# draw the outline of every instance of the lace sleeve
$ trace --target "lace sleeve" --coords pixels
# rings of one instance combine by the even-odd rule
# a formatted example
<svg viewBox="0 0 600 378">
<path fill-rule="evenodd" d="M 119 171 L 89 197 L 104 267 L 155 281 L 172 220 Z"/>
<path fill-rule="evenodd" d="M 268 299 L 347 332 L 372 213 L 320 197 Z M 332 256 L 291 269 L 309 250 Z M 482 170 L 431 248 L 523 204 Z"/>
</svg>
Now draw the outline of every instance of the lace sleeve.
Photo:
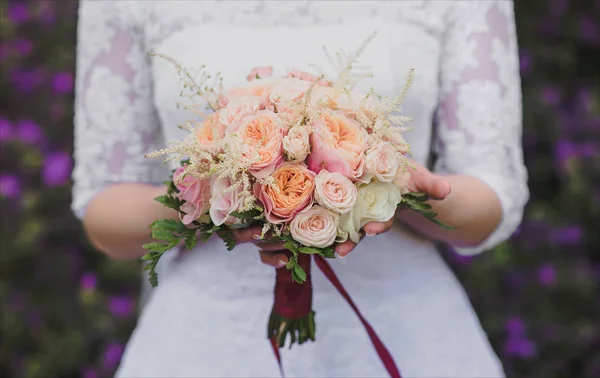
<svg viewBox="0 0 600 378">
<path fill-rule="evenodd" d="M 528 199 L 527 174 L 523 161 L 521 143 L 522 127 L 520 78 L 519 74 L 516 35 L 512 1 L 457 1 L 448 14 L 448 26 L 441 59 L 441 96 L 434 149 L 438 158 L 435 165 L 435 171 L 446 174 L 469 174 L 483 181 L 495 191 L 502 203 L 503 217 L 501 223 L 488 239 L 475 248 L 456 248 L 460 254 L 475 254 L 498 245 L 509 237 L 521 221 L 524 205 Z"/>
<path fill-rule="evenodd" d="M 79 9 L 75 114 L 75 160 L 72 210 L 81 218 L 88 202 L 106 186 L 118 182 L 160 182 L 169 177 L 165 167 L 160 160 L 145 159 L 144 154 L 164 144 L 152 100 L 150 67 L 147 55 L 144 50 L 141 35 L 135 26 L 134 17 L 137 12 L 131 12 L 132 3 L 128 1 L 102 1 L 82 0 Z"/>
</svg>

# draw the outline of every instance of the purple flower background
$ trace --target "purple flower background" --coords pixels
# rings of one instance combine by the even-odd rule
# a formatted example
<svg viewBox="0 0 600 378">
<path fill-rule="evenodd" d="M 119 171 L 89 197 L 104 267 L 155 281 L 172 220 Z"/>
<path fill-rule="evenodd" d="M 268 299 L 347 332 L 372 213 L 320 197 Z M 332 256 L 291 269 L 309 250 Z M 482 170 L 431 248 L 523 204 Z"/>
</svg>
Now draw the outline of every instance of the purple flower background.
<svg viewBox="0 0 600 378">
<path fill-rule="evenodd" d="M 600 70 L 600 0 L 534 0 L 515 2 L 523 84 L 525 161 L 529 169 L 531 196 L 523 222 L 510 241 L 477 257 L 462 257 L 445 247 L 444 255 L 464 285 L 509 377 L 584 378 L 600 377 L 600 233 L 597 229 L 600 217 Z M 32 377 L 105 377 L 114 373 L 136 320 L 140 279 L 140 262 L 117 262 L 106 259 L 88 245 L 80 224 L 69 211 L 72 162 L 72 133 L 77 5 L 75 1 L 34 0 L 0 2 L 0 85 L 2 93 L 0 100 L 0 314 L 0 375 Z"/>
</svg>

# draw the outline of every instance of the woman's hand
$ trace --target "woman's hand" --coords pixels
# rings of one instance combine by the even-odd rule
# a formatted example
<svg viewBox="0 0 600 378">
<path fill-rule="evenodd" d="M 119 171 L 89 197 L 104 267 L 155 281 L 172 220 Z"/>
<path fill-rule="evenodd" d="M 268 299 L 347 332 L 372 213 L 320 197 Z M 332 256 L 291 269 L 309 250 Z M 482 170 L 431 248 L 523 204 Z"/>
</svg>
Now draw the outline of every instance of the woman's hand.
<svg viewBox="0 0 600 378">
<path fill-rule="evenodd" d="M 410 178 L 407 184 L 408 191 L 414 193 L 424 193 L 430 198 L 434 200 L 441 200 L 447 197 L 451 191 L 451 186 L 450 182 L 441 176 L 432 173 L 425 167 L 414 160 L 410 159 L 411 165 L 415 168 L 410 170 Z M 381 234 L 390 230 L 394 223 L 397 217 L 394 217 L 387 222 L 369 222 L 362 228 L 367 236 L 372 236 Z M 345 257 L 358 245 L 349 239 L 347 241 L 336 245 L 335 248 L 339 257 Z M 396 211 L 397 215 L 402 209 Z"/>
</svg>

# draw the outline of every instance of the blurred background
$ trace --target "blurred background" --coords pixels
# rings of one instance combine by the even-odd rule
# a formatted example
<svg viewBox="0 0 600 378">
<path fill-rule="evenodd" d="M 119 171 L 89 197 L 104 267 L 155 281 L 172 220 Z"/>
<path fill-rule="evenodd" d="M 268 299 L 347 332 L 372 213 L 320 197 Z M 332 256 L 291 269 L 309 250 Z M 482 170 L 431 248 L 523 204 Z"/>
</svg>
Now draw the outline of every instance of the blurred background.
<svg viewBox="0 0 600 378">
<path fill-rule="evenodd" d="M 0 107 L 0 252 L 0 377 L 78 377 L 89 378 L 110 376 L 117 366 L 127 340 L 135 324 L 141 279 L 139 262 L 112 262 L 93 250 L 86 241 L 79 223 L 69 211 L 72 161 L 73 99 L 77 13 L 77 2 L 73 0 L 0 1 L 0 29 Z M 600 374 L 600 0 L 531 0 L 515 1 L 523 87 L 525 157 L 530 176 L 531 198 L 522 224 L 510 241 L 477 257 L 459 257 L 450 250 L 443 252 L 463 283 L 496 350 L 502 360 L 509 378 L 597 378 Z"/>
</svg>

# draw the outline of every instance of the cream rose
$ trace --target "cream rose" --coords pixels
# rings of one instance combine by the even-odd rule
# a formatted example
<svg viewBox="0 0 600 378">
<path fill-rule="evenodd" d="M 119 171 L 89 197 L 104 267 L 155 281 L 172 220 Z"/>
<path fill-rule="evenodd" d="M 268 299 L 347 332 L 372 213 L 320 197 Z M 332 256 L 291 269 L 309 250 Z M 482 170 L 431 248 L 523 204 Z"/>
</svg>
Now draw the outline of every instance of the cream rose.
<svg viewBox="0 0 600 378">
<path fill-rule="evenodd" d="M 290 160 L 295 161 L 304 161 L 308 155 L 310 151 L 309 131 L 307 127 L 296 126 L 291 128 L 288 133 L 283 140 L 283 145 L 284 151 Z"/>
<path fill-rule="evenodd" d="M 298 215 L 290 222 L 290 231 L 293 238 L 304 245 L 311 247 L 324 248 L 330 246 L 334 243 L 336 238 L 339 219 L 339 215 L 329 210 L 317 205 Z"/>
<path fill-rule="evenodd" d="M 240 120 L 247 116 L 255 114 L 260 109 L 260 99 L 256 97 L 248 96 L 232 98 L 227 104 L 227 106 L 220 111 L 219 118 L 220 123 L 228 127 L 228 131 L 236 131 Z"/>
<path fill-rule="evenodd" d="M 365 160 L 365 169 L 368 176 L 373 177 L 382 182 L 391 182 L 395 179 L 399 164 L 399 157 L 392 145 L 386 142 L 378 142 L 367 150 Z"/>
<path fill-rule="evenodd" d="M 357 200 L 358 192 L 354 183 L 349 179 L 340 173 L 333 173 L 326 170 L 322 170 L 315 179 L 315 199 L 321 206 L 340 214 L 344 214 L 351 211 Z"/>
<path fill-rule="evenodd" d="M 358 188 L 358 198 L 356 203 L 350 212 L 341 216 L 338 228 L 337 241 L 340 242 L 345 241 L 349 238 L 357 244 L 360 240 L 360 231 L 364 225 L 371 221 L 380 222 L 386 222 L 394 217 L 397 207 L 401 200 L 401 194 L 399 189 L 393 183 L 379 182 L 373 182 Z"/>
</svg>

